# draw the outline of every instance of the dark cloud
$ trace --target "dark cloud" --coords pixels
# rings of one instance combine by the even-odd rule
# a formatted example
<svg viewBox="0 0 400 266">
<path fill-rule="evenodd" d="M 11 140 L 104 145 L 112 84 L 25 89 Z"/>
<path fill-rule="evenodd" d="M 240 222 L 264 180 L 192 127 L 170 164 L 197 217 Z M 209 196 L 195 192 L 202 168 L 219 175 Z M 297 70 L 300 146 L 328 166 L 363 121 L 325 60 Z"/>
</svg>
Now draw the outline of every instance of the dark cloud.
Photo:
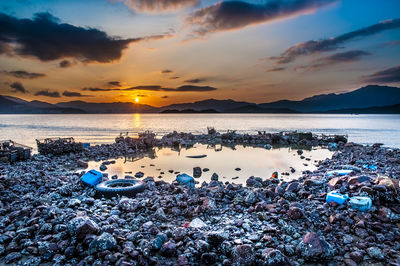
<svg viewBox="0 0 400 266">
<path fill-rule="evenodd" d="M 200 0 L 125 0 L 124 2 L 129 8 L 143 12 L 161 12 L 171 10 L 184 8 L 197 5 L 199 1 Z M 110 0 L 112 2 L 121 1 L 123 0 Z"/>
<path fill-rule="evenodd" d="M 169 96 L 163 96 L 160 98 L 164 99 L 169 98 Z"/>
<path fill-rule="evenodd" d="M 334 2 L 338 0 L 295 0 L 289 1 L 273 0 L 267 2 L 264 4 L 257 4 L 240 1 L 223 1 L 197 11 L 190 17 L 187 18 L 187 22 L 195 27 L 194 32 L 200 35 L 204 35 L 208 33 L 222 31 L 238 29 L 254 24 L 264 23 L 270 21 L 307 13 L 313 10 Z"/>
<path fill-rule="evenodd" d="M 218 89 L 213 87 L 207 86 L 203 86 L 185 85 L 181 86 L 175 89 L 171 88 L 165 88 L 161 86 L 157 85 L 152 85 L 154 86 L 137 86 L 128 88 L 122 90 L 127 91 L 143 90 L 148 91 L 158 91 L 177 92 L 193 92 L 212 91 L 213 91 Z"/>
<path fill-rule="evenodd" d="M 166 74 L 173 73 L 173 71 L 168 69 L 163 70 L 161 72 L 162 74 Z"/>
<path fill-rule="evenodd" d="M 287 68 L 281 67 L 276 67 L 272 68 L 266 71 L 269 72 L 276 72 L 283 71 Z"/>
<path fill-rule="evenodd" d="M 148 95 L 142 94 L 137 94 L 136 97 L 142 97 L 143 98 L 148 97 Z"/>
<path fill-rule="evenodd" d="M 0 13 L 0 41 L 4 44 L 8 45 L 8 49 L 12 49 L 14 53 L 23 56 L 32 56 L 37 58 L 42 61 L 49 61 L 64 58 L 74 58 L 81 61 L 90 62 L 108 63 L 121 58 L 123 50 L 127 48 L 130 43 L 163 38 L 168 35 L 160 35 L 137 38 L 123 39 L 109 36 L 107 33 L 97 29 L 80 27 L 60 22 L 60 20 L 49 13 L 38 13 L 34 15 L 33 19 L 21 19 Z M 5 48 L 1 48 L 0 53 L 5 53 Z"/>
<path fill-rule="evenodd" d="M 23 70 L 19 70 L 17 71 L 2 71 L 4 74 L 18 78 L 25 79 L 33 79 L 43 77 L 47 76 L 45 74 L 41 73 L 28 72 Z"/>
<path fill-rule="evenodd" d="M 64 91 L 62 95 L 66 97 L 88 97 L 88 95 L 82 95 L 81 93 L 77 92 L 68 91 Z"/>
<path fill-rule="evenodd" d="M 343 52 L 341 53 L 337 53 L 324 57 L 318 59 L 307 65 L 298 67 L 296 68 L 311 70 L 316 70 L 324 67 L 338 64 L 343 63 L 350 63 L 361 60 L 363 56 L 367 56 L 372 54 L 369 52 L 364 51 L 360 50 L 352 50 L 350 51 Z"/>
<path fill-rule="evenodd" d="M 15 91 L 16 92 L 27 93 L 27 91 L 24 87 L 20 82 L 15 82 L 11 84 L 10 87 L 14 89 Z"/>
<path fill-rule="evenodd" d="M 190 83 L 194 84 L 201 83 L 207 81 L 207 79 L 205 78 L 194 78 L 196 79 L 191 79 L 183 81 L 186 83 Z"/>
<path fill-rule="evenodd" d="M 57 98 L 61 97 L 59 92 L 57 91 L 50 91 L 47 89 L 45 90 L 41 90 L 35 93 L 35 96 L 44 96 L 48 97 Z"/>
<path fill-rule="evenodd" d="M 376 72 L 370 75 L 364 77 L 363 80 L 364 82 L 373 83 L 391 83 L 400 82 L 400 65 L 394 67 L 385 69 L 381 71 Z"/>
<path fill-rule="evenodd" d="M 121 86 L 120 81 L 111 81 L 107 83 L 112 86 L 119 87 Z"/>
<path fill-rule="evenodd" d="M 98 92 L 113 91 L 117 91 L 121 89 L 115 88 L 104 88 L 90 87 L 87 87 L 80 89 L 84 91 Z"/>
<path fill-rule="evenodd" d="M 393 19 L 385 21 L 354 31 L 343 34 L 333 38 L 325 39 L 320 40 L 316 41 L 313 40 L 298 44 L 294 46 L 290 47 L 283 53 L 278 57 L 271 57 L 270 59 L 276 60 L 276 62 L 280 64 L 289 63 L 295 60 L 298 56 L 305 55 L 309 55 L 317 53 L 336 50 L 341 48 L 344 43 L 354 39 L 368 36 L 387 30 L 395 29 L 400 27 L 400 19 Z"/>
<path fill-rule="evenodd" d="M 72 65 L 71 61 L 67 60 L 62 60 L 59 64 L 60 67 L 63 68 L 67 68 L 71 66 L 72 66 Z"/>
<path fill-rule="evenodd" d="M 169 78 L 173 80 L 175 79 L 179 79 L 181 77 L 177 76 L 174 76 L 172 77 Z"/>
</svg>

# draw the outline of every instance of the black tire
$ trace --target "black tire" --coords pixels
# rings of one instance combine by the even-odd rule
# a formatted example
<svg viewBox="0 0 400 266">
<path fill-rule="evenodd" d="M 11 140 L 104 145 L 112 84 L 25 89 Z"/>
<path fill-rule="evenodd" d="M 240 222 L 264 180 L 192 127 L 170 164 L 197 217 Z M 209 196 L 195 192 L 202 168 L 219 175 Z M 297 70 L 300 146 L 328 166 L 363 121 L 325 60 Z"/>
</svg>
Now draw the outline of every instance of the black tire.
<svg viewBox="0 0 400 266">
<path fill-rule="evenodd" d="M 142 181 L 138 180 L 126 179 L 118 179 L 114 180 L 109 180 L 101 183 L 95 186 L 95 189 L 100 196 L 108 197 L 113 197 L 119 195 L 124 196 L 131 197 L 145 190 L 145 185 Z"/>
</svg>

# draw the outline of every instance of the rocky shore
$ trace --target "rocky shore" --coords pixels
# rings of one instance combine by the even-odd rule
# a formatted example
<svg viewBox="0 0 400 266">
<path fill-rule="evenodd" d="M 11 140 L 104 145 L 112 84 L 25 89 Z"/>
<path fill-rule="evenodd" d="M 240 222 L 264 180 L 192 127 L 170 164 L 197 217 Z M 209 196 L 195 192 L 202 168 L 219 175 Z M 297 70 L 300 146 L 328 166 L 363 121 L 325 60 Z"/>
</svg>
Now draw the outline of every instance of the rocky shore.
<svg viewBox="0 0 400 266">
<path fill-rule="evenodd" d="M 213 131 L 208 134 L 171 133 L 158 140 L 149 131 L 138 139 L 116 138 L 116 143 L 91 147 L 80 152 L 54 156 L 35 155 L 28 161 L 0 165 L 0 264 L 31 265 L 180 265 L 303 265 L 307 264 L 350 265 L 400 265 L 400 150 L 387 148 L 380 145 L 365 146 L 347 142 L 344 136 L 322 136 L 300 133 L 289 133 L 246 135 L 230 132 L 222 134 Z M 160 146 L 192 145 L 196 143 L 223 144 L 325 146 L 336 151 L 332 157 L 318 163 L 318 170 L 304 173 L 299 179 L 288 182 L 277 179 L 264 179 L 257 177 L 249 177 L 246 186 L 219 181 L 218 176 L 194 189 L 144 176 L 146 190 L 133 198 L 117 197 L 109 199 L 97 198 L 94 189 L 85 187 L 79 179 L 84 172 L 71 171 L 88 160 L 106 160 L 144 151 L 150 147 Z M 346 204 L 326 203 L 326 194 L 334 190 L 354 196 L 369 196 L 374 206 L 367 212 L 353 210 Z M 333 169 L 351 169 L 353 173 L 343 176 L 326 174 Z"/>
</svg>

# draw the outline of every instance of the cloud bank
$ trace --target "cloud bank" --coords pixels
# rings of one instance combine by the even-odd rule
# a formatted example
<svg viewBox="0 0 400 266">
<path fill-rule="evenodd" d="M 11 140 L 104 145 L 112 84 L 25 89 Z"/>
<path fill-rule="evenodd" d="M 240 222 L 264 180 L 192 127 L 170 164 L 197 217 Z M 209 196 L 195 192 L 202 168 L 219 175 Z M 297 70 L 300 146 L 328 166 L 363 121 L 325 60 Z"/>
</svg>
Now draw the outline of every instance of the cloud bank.
<svg viewBox="0 0 400 266">
<path fill-rule="evenodd" d="M 310 63 L 310 64 L 298 67 L 296 68 L 311 70 L 317 70 L 326 67 L 338 64 L 345 63 L 350 63 L 358 61 L 362 59 L 362 58 L 371 54 L 370 52 L 359 50 L 350 50 L 352 51 L 340 52 L 342 53 L 337 53 L 324 57 L 317 59 Z"/>
<path fill-rule="evenodd" d="M 194 26 L 194 33 L 201 35 L 205 35 L 209 33 L 223 31 L 239 29 L 250 25 L 264 23 L 275 20 L 309 13 L 317 9 L 332 3 L 337 2 L 337 0 L 293 0 L 289 1 L 285 0 L 274 0 L 266 2 L 265 4 L 257 4 L 240 1 L 223 1 L 208 7 L 198 10 L 191 16 L 186 19 L 187 23 Z"/>
<path fill-rule="evenodd" d="M 369 83 L 391 83 L 400 82 L 400 65 L 394 67 L 385 69 L 381 71 L 376 72 L 363 78 L 363 81 Z"/>
<path fill-rule="evenodd" d="M 199 2 L 199 0 L 109 0 L 112 2 L 119 2 L 123 1 L 125 5 L 126 5 L 131 9 L 136 10 L 140 12 L 161 12 L 173 10 L 181 9 L 197 5 Z"/>
<path fill-rule="evenodd" d="M 27 91 L 24 87 L 20 82 L 15 82 L 11 84 L 10 87 L 14 89 L 14 92 L 27 93 Z"/>
<path fill-rule="evenodd" d="M 174 89 L 172 88 L 165 88 L 161 86 L 157 85 L 153 85 L 151 86 L 137 86 L 124 89 L 122 90 L 127 91 L 143 90 L 150 91 L 157 91 L 176 92 L 196 92 L 213 91 L 217 90 L 217 88 L 208 86 L 204 86 L 184 85 Z"/>
<path fill-rule="evenodd" d="M 48 97 L 57 98 L 61 97 L 60 93 L 57 91 L 50 91 L 46 89 L 47 90 L 41 90 L 35 93 L 35 96 L 43 96 Z"/>
<path fill-rule="evenodd" d="M 15 71 L 4 71 L 0 72 L 3 73 L 7 75 L 22 79 L 34 79 L 47 76 L 45 75 L 47 74 L 39 73 L 29 72 L 22 70 L 19 70 Z"/>
<path fill-rule="evenodd" d="M 298 44 L 294 46 L 290 47 L 278 57 L 271 57 L 270 59 L 276 60 L 276 62 L 280 64 L 284 64 L 292 62 L 296 60 L 300 56 L 304 55 L 308 55 L 340 49 L 344 43 L 359 38 L 365 37 L 385 31 L 393 29 L 400 28 L 400 19 L 393 19 L 385 21 L 354 31 L 343 34 L 333 38 L 325 39 L 320 40 L 316 41 L 313 40 Z"/>
<path fill-rule="evenodd" d="M 149 40 L 161 39 L 170 35 L 159 35 L 144 37 L 125 39 L 110 36 L 106 33 L 100 30 L 93 28 L 84 28 L 65 23 L 61 23 L 59 19 L 46 12 L 47 13 L 38 13 L 34 15 L 33 19 L 21 19 L 0 13 L 0 54 L 16 54 L 22 56 L 32 56 L 37 58 L 42 61 L 49 61 L 64 58 L 73 58 L 85 62 L 109 63 L 122 57 L 122 52 L 131 43 Z"/>
</svg>

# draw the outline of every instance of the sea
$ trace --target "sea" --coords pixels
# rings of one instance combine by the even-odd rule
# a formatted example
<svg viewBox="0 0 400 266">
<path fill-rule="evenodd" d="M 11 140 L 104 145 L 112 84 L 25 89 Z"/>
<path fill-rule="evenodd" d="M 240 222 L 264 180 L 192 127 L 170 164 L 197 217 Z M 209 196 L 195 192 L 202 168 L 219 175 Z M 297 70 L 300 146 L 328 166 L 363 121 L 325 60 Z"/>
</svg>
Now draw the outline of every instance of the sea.
<svg viewBox="0 0 400 266">
<path fill-rule="evenodd" d="M 10 115 L 0 115 L 0 140 L 6 140 L 10 139 L 22 144 L 36 148 L 36 139 L 60 137 L 73 137 L 78 141 L 94 144 L 112 143 L 121 132 L 128 132 L 132 135 L 148 130 L 152 131 L 160 136 L 173 131 L 184 132 L 190 132 L 198 134 L 207 133 L 207 127 L 213 127 L 220 132 L 225 132 L 229 130 L 235 130 L 240 133 L 257 133 L 257 131 L 275 132 L 296 130 L 303 132 L 309 132 L 324 134 L 346 134 L 349 141 L 364 144 L 383 143 L 386 147 L 400 148 L 400 115 L 361 115 L 327 114 L 70 114 Z"/>
</svg>

